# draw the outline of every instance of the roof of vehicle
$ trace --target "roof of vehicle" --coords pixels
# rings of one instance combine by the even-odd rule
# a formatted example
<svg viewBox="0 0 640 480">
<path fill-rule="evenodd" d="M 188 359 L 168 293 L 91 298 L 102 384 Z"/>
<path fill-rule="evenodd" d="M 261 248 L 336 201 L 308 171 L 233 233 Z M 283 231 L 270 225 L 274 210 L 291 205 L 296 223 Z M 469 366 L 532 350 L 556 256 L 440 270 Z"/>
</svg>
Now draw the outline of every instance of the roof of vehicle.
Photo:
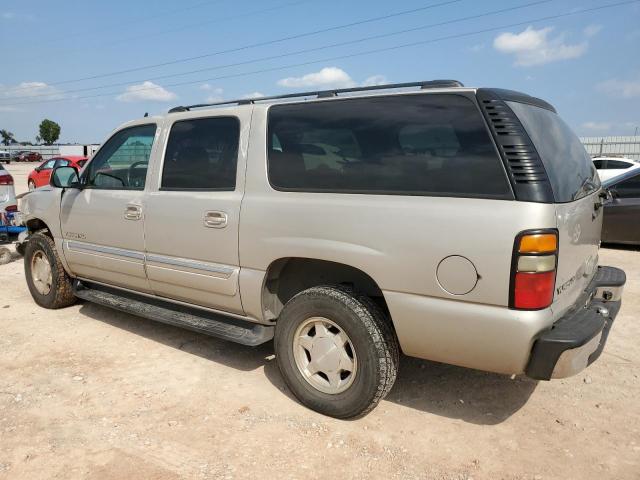
<svg viewBox="0 0 640 480">
<path fill-rule="evenodd" d="M 65 159 L 71 161 L 77 161 L 84 160 L 88 159 L 88 157 L 81 155 L 59 155 L 51 158 L 61 159 Z"/>
<path fill-rule="evenodd" d="M 626 170 L 622 173 L 614 176 L 603 181 L 602 184 L 606 189 L 622 181 L 640 174 L 640 164 L 633 166 Z"/>
<path fill-rule="evenodd" d="M 205 108 L 248 105 L 270 103 L 268 104 L 281 103 L 291 100 L 302 99 L 306 101 L 323 100 L 330 100 L 339 98 L 344 98 L 343 94 L 352 94 L 357 93 L 386 95 L 408 93 L 407 89 L 418 87 L 418 91 L 425 90 L 450 91 L 467 91 L 488 90 L 503 101 L 513 101 L 525 103 L 547 109 L 555 112 L 554 107 L 545 101 L 520 92 L 503 89 L 479 89 L 466 87 L 460 82 L 456 80 L 431 80 L 428 81 L 388 84 L 338 89 L 302 92 L 265 97 L 247 98 L 195 105 L 174 107 L 167 113 L 174 113 L 190 111 L 197 108 Z M 392 93 L 388 90 L 397 90 Z"/>
</svg>

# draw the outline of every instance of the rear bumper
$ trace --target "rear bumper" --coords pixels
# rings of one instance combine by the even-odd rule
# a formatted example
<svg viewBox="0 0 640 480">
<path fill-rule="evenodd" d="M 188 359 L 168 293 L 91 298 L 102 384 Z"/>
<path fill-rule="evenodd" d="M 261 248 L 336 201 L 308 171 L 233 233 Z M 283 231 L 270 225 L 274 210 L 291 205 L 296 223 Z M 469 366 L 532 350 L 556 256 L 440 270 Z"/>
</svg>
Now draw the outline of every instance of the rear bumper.
<svg viewBox="0 0 640 480">
<path fill-rule="evenodd" d="M 621 307 L 621 297 L 626 278 L 624 271 L 613 267 L 599 267 L 595 276 L 572 310 L 539 335 L 533 345 L 529 362 L 526 368 L 527 376 L 540 380 L 569 377 L 576 374 L 598 359 L 605 345 L 611 326 Z"/>
</svg>

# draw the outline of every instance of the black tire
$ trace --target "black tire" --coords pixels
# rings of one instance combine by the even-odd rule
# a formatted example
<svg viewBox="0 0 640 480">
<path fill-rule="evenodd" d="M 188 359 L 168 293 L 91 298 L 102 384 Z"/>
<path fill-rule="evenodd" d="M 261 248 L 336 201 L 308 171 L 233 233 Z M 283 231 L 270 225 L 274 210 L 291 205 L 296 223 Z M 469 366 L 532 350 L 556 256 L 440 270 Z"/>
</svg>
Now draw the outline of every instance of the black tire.
<svg viewBox="0 0 640 480">
<path fill-rule="evenodd" d="M 287 385 L 299 401 L 308 407 L 320 413 L 336 418 L 345 419 L 363 416 L 373 409 L 378 403 L 391 389 L 396 379 L 399 360 L 399 351 L 397 339 L 389 320 L 379 307 L 368 297 L 356 294 L 350 290 L 339 286 L 319 286 L 302 291 L 286 303 L 277 321 L 274 340 L 277 363 Z M 336 394 L 325 393 L 314 387 L 303 375 L 297 365 L 294 354 L 294 339 L 296 331 L 301 324 L 311 317 L 321 317 L 331 320 L 348 335 L 358 360 L 358 365 L 352 384 L 345 390 Z"/>
<path fill-rule="evenodd" d="M 24 265 L 27 284 L 31 294 L 36 303 L 42 307 L 49 309 L 57 309 L 66 307 L 72 305 L 76 300 L 73 291 L 71 278 L 66 273 L 58 256 L 53 239 L 44 233 L 35 233 L 29 237 L 25 250 L 24 261 Z M 51 267 L 51 288 L 47 294 L 43 294 L 39 292 L 34 283 L 32 272 L 32 262 L 34 255 L 38 252 L 43 252 Z"/>
</svg>

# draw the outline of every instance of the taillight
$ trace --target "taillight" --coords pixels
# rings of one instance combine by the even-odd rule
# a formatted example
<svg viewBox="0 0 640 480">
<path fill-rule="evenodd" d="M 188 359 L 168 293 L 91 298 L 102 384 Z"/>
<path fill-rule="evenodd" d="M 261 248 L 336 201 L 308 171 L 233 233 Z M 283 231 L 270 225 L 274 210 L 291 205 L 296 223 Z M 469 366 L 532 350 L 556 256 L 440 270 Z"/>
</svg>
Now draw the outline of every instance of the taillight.
<svg viewBox="0 0 640 480">
<path fill-rule="evenodd" d="M 9 174 L 0 174 L 0 185 L 13 185 L 14 183 L 13 177 Z"/>
<path fill-rule="evenodd" d="M 524 310 L 537 310 L 547 308 L 553 301 L 557 265 L 558 245 L 558 235 L 556 230 L 522 231 L 516 238 L 513 252 L 510 294 L 510 308 Z"/>
</svg>

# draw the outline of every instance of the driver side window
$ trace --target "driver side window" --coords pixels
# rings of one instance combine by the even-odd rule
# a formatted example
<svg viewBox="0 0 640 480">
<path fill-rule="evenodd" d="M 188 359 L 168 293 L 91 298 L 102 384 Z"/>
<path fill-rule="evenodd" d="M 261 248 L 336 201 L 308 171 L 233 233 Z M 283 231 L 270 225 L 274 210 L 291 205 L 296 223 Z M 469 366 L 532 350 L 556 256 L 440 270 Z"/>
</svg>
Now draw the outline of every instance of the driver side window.
<svg viewBox="0 0 640 480">
<path fill-rule="evenodd" d="M 116 133 L 108 140 L 91 161 L 85 172 L 83 181 L 86 187 L 97 189 L 132 190 L 144 190 L 149 159 L 156 131 L 156 124 L 150 124 L 126 128 Z"/>
</svg>

